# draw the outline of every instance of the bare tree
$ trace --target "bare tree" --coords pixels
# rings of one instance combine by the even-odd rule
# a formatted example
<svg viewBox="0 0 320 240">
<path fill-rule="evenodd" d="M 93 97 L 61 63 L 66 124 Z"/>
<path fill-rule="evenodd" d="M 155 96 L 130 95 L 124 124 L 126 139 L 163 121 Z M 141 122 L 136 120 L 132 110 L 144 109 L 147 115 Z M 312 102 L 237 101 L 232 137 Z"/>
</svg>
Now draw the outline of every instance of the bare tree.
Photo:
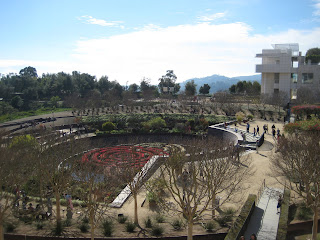
<svg viewBox="0 0 320 240">
<path fill-rule="evenodd" d="M 79 158 L 74 164 L 77 166 L 73 168 L 74 181 L 77 187 L 81 187 L 83 191 L 80 197 L 86 204 L 86 216 L 88 216 L 89 221 L 91 229 L 91 239 L 93 240 L 95 236 L 95 230 L 99 225 L 104 217 L 108 209 L 108 199 L 104 199 L 108 192 L 112 192 L 115 187 L 117 182 L 113 173 L 113 169 L 110 167 L 102 165 L 97 165 L 96 163 Z"/>
<path fill-rule="evenodd" d="M 319 144 L 320 134 L 317 132 L 312 132 L 300 132 L 289 136 L 285 138 L 280 138 L 279 143 L 278 150 L 272 160 L 274 175 L 279 182 L 283 184 L 286 182 L 282 178 L 288 179 L 289 184 L 285 185 L 300 195 L 313 210 L 314 212 L 312 234 L 312 239 L 317 240 L 318 222 L 318 212 L 320 208 L 320 158 L 319 160 L 320 152 L 320 142 Z"/>
<path fill-rule="evenodd" d="M 215 215 L 215 209 L 231 199 L 242 187 L 241 183 L 244 181 L 245 177 L 248 173 L 247 163 L 235 162 L 232 150 L 215 141 L 211 144 L 199 140 L 194 142 L 190 142 L 186 152 L 182 151 L 178 148 L 173 148 L 169 157 L 160 168 L 159 180 L 164 182 L 165 190 L 168 194 L 170 198 L 163 198 L 159 200 L 160 208 L 182 214 L 186 220 L 188 225 L 188 240 L 192 240 L 193 230 L 194 223 L 201 219 L 201 216 L 208 211 Z M 216 203 L 217 194 L 223 197 L 219 204 Z"/>
<path fill-rule="evenodd" d="M 116 164 L 118 164 L 117 169 L 112 170 L 117 173 L 118 177 L 124 181 L 128 185 L 125 189 L 126 193 L 132 194 L 134 201 L 134 223 L 139 227 L 138 214 L 138 202 L 137 197 L 140 189 L 144 182 L 148 169 L 148 165 L 146 165 L 142 158 L 136 157 L 140 155 L 139 152 L 141 148 L 137 146 L 130 146 L 130 150 L 124 153 L 121 161 Z"/>
<path fill-rule="evenodd" d="M 74 166 L 73 162 L 75 161 L 76 155 L 79 151 L 75 143 L 75 140 L 73 136 L 68 136 L 60 137 L 59 133 L 54 134 L 50 135 L 50 139 L 48 138 L 48 142 L 43 143 L 45 144 L 44 150 L 40 152 L 35 160 L 35 168 L 41 168 L 37 171 L 42 171 L 43 177 L 45 175 L 44 184 L 51 189 L 54 196 L 56 200 L 56 221 L 55 234 L 59 236 L 62 232 L 61 211 L 60 201 L 61 197 L 65 194 L 66 190 L 70 185 L 72 178 L 72 167 Z"/>
<path fill-rule="evenodd" d="M 17 152 L 17 148 L 9 146 L 11 145 L 7 138 L 3 132 L 1 132 L 0 136 L 0 187 L 0 240 L 4 240 L 4 232 L 3 225 L 5 220 L 6 220 L 11 208 L 15 208 L 18 201 L 19 192 L 19 188 L 24 182 L 25 176 L 24 171 L 24 167 L 26 167 L 26 158 L 21 158 L 19 159 L 18 155 L 21 157 L 21 151 Z M 11 195 L 15 192 L 15 196 Z"/>
<path fill-rule="evenodd" d="M 270 104 L 273 105 L 274 108 L 277 112 L 278 110 L 279 119 L 281 115 L 281 108 L 284 107 L 289 100 L 288 96 L 285 92 L 281 91 L 278 93 L 274 93 L 270 98 Z"/>
<path fill-rule="evenodd" d="M 319 92 L 318 90 L 312 89 L 308 87 L 300 87 L 297 91 L 297 100 L 296 100 L 298 104 L 312 104 L 316 102 L 319 98 L 318 96 Z"/>
</svg>

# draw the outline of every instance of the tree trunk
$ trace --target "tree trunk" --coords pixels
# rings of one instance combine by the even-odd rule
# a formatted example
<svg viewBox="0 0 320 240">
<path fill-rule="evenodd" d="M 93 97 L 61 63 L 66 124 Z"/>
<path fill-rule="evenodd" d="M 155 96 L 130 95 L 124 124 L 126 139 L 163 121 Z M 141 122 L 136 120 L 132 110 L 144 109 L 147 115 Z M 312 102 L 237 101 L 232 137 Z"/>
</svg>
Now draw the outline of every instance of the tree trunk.
<svg viewBox="0 0 320 240">
<path fill-rule="evenodd" d="M 311 194 L 310 191 L 311 193 L 310 189 L 310 185 L 309 184 L 305 184 L 306 188 L 307 198 L 307 205 L 311 205 L 313 201 L 312 198 Z"/>
<path fill-rule="evenodd" d="M 0 225 L 0 240 L 4 240 L 4 235 L 3 224 L 1 220 Z"/>
<path fill-rule="evenodd" d="M 134 222 L 137 226 L 139 225 L 138 220 L 138 212 L 137 197 L 137 193 L 135 193 L 133 194 L 134 200 Z"/>
<path fill-rule="evenodd" d="M 58 192 L 55 193 L 56 201 L 56 218 L 57 224 L 61 223 L 61 219 L 60 208 L 60 196 Z"/>
<path fill-rule="evenodd" d="M 94 240 L 94 237 L 95 233 L 94 235 L 95 230 L 94 219 L 94 211 L 93 206 L 91 206 L 90 213 L 90 217 L 91 233 L 91 240 Z"/>
<path fill-rule="evenodd" d="M 188 233 L 187 240 L 192 240 L 193 238 L 193 224 L 192 220 L 190 221 L 189 219 L 188 226 Z"/>
<path fill-rule="evenodd" d="M 312 231 L 312 240 L 317 240 L 318 224 L 318 207 L 315 207 L 314 210 L 313 224 Z"/>
<path fill-rule="evenodd" d="M 212 194 L 212 219 L 216 218 L 215 217 L 215 214 L 216 210 L 215 212 L 216 206 L 216 195 L 214 194 Z"/>
</svg>

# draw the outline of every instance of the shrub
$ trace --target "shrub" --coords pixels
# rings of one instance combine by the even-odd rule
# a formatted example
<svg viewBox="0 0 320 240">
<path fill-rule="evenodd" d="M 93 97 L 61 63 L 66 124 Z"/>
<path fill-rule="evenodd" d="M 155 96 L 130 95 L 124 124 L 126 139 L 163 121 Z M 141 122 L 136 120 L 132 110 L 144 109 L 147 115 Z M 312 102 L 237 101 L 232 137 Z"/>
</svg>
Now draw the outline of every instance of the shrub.
<svg viewBox="0 0 320 240">
<path fill-rule="evenodd" d="M 247 115 L 247 119 L 250 120 L 254 119 L 253 118 L 253 116 L 254 115 L 251 114 Z"/>
<path fill-rule="evenodd" d="M 67 200 L 65 199 L 60 199 L 60 202 L 61 206 L 67 206 Z"/>
<path fill-rule="evenodd" d="M 171 224 L 175 231 L 176 230 L 181 230 L 182 229 L 182 225 L 183 225 L 182 221 L 178 219 L 175 219 Z"/>
<path fill-rule="evenodd" d="M 243 121 L 245 117 L 245 114 L 242 112 L 237 112 L 235 115 L 237 120 L 239 123 Z"/>
<path fill-rule="evenodd" d="M 212 232 L 214 230 L 215 226 L 214 222 L 212 221 L 205 223 L 204 228 L 207 230 L 205 231 Z"/>
<path fill-rule="evenodd" d="M 207 128 L 209 124 L 207 120 L 205 118 L 201 118 L 199 121 L 199 123 L 202 127 L 203 130 Z"/>
<path fill-rule="evenodd" d="M 227 226 L 227 222 L 225 216 L 221 216 L 217 218 L 216 219 L 216 220 L 221 227 L 226 227 Z"/>
<path fill-rule="evenodd" d="M 7 222 L 5 225 L 5 232 L 10 233 L 14 231 L 16 227 L 16 225 L 15 224 L 11 222 Z"/>
<path fill-rule="evenodd" d="M 44 223 L 39 221 L 36 223 L 36 229 L 38 230 L 42 230 L 44 226 Z"/>
<path fill-rule="evenodd" d="M 131 222 L 127 222 L 126 225 L 126 231 L 130 233 L 134 232 L 134 231 L 136 227 L 135 223 Z"/>
<path fill-rule="evenodd" d="M 63 226 L 66 227 L 70 227 L 71 225 L 71 219 L 65 219 L 63 223 Z"/>
<path fill-rule="evenodd" d="M 152 222 L 149 216 L 145 221 L 145 227 L 148 228 L 152 228 Z"/>
<path fill-rule="evenodd" d="M 299 208 L 298 211 L 297 218 L 300 220 L 307 220 L 312 218 L 313 212 L 311 208 L 307 207 L 305 203 L 302 203 Z"/>
<path fill-rule="evenodd" d="M 64 228 L 61 222 L 58 222 L 54 227 L 52 230 L 52 235 L 57 236 L 61 236 L 64 230 Z"/>
<path fill-rule="evenodd" d="M 163 215 L 158 214 L 155 218 L 158 223 L 164 223 L 165 219 Z"/>
<path fill-rule="evenodd" d="M 89 219 L 85 216 L 82 220 L 82 223 L 87 224 L 89 223 Z"/>
<path fill-rule="evenodd" d="M 233 217 L 235 213 L 235 210 L 232 208 L 227 208 L 223 214 L 224 218 L 225 218 L 226 222 L 231 222 Z"/>
<path fill-rule="evenodd" d="M 127 220 L 127 216 L 122 215 L 124 216 L 119 216 L 118 218 L 118 222 L 122 224 L 124 224 Z"/>
<path fill-rule="evenodd" d="M 79 227 L 80 231 L 83 233 L 87 233 L 89 229 L 89 225 L 86 223 L 82 223 Z"/>
<path fill-rule="evenodd" d="M 164 230 L 161 226 L 157 225 L 153 227 L 152 228 L 151 233 L 153 236 L 157 236 L 157 237 L 162 235 L 164 231 Z"/>
<path fill-rule="evenodd" d="M 102 130 L 109 132 L 113 130 L 115 130 L 116 126 L 114 123 L 110 122 L 106 122 L 102 124 Z"/>
<path fill-rule="evenodd" d="M 104 236 L 109 237 L 111 237 L 113 232 L 113 225 L 112 220 L 104 219 L 102 223 L 103 232 Z"/>
<path fill-rule="evenodd" d="M 154 118 L 146 122 L 142 123 L 142 125 L 143 125 L 145 129 L 150 130 L 148 129 L 155 130 L 160 129 L 166 127 L 166 123 L 165 120 L 160 117 L 156 117 L 158 118 Z"/>
</svg>

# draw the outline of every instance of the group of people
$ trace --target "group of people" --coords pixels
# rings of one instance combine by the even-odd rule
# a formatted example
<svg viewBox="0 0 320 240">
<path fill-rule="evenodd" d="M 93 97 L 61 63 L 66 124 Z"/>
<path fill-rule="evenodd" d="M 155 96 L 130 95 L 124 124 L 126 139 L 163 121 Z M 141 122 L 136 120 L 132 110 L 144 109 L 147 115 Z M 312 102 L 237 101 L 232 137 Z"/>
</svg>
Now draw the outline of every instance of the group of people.
<svg viewBox="0 0 320 240">
<path fill-rule="evenodd" d="M 260 129 L 258 125 L 255 127 L 254 128 L 253 132 L 254 136 L 259 135 L 260 135 Z M 247 131 L 249 134 L 250 130 L 250 126 L 249 121 L 246 126 Z"/>
<path fill-rule="evenodd" d="M 253 233 L 252 235 L 251 233 L 250 240 L 257 240 L 256 234 Z M 245 240 L 245 238 L 246 237 L 242 236 L 238 239 L 241 240 Z"/>
</svg>

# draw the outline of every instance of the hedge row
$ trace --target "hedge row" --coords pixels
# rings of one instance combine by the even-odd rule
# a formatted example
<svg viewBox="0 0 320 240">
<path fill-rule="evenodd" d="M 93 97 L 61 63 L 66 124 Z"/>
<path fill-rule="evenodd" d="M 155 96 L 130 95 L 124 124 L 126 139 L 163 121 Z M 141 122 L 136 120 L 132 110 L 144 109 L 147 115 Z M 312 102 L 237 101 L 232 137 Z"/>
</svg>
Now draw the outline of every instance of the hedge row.
<svg viewBox="0 0 320 240">
<path fill-rule="evenodd" d="M 278 227 L 277 235 L 276 240 L 286 240 L 287 231 L 288 227 L 288 219 L 290 200 L 290 190 L 285 190 L 284 193 L 283 202 L 281 206 L 281 210 Z"/>
<path fill-rule="evenodd" d="M 226 237 L 225 236 L 225 240 L 233 240 L 238 239 L 242 234 L 243 236 L 246 229 L 250 219 L 250 217 L 252 214 L 255 207 L 256 195 L 252 194 L 250 194 L 247 199 L 241 210 L 241 211 L 238 217 L 231 228 L 230 229 Z"/>
</svg>

